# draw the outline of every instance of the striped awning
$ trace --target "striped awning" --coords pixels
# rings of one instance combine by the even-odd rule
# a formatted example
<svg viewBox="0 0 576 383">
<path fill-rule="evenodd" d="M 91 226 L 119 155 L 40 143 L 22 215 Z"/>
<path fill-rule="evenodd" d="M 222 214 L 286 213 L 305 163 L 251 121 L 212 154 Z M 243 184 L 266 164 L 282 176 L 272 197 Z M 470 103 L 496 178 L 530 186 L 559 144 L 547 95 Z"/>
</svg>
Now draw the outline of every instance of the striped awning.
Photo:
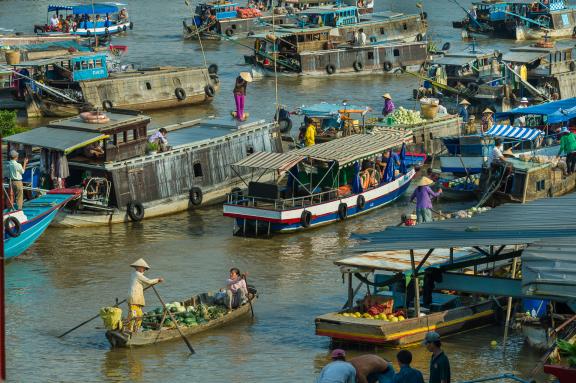
<svg viewBox="0 0 576 383">
<path fill-rule="evenodd" d="M 485 135 L 518 139 L 519 140 L 533 140 L 539 136 L 543 134 L 543 132 L 537 129 L 519 127 L 515 127 L 510 125 L 495 125 L 485 133 Z"/>
<path fill-rule="evenodd" d="M 287 171 L 306 157 L 302 155 L 294 155 L 290 153 L 260 152 L 255 152 L 231 166 L 238 167 L 248 168 L 266 170 Z"/>
</svg>

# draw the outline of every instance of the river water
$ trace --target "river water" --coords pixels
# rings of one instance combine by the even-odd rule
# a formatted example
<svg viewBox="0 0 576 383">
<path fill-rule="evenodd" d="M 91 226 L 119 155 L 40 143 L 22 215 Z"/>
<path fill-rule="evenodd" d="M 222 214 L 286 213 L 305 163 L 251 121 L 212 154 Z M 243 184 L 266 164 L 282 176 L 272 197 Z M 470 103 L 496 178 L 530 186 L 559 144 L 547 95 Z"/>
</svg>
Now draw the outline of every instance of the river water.
<svg viewBox="0 0 576 383">
<path fill-rule="evenodd" d="M 88 229 L 49 229 L 30 251 L 7 265 L 7 340 L 9 381 L 22 382 L 231 382 L 289 382 L 312 381 L 328 360 L 329 340 L 314 335 L 314 316 L 339 308 L 345 302 L 346 290 L 334 261 L 346 255 L 352 233 L 375 231 L 398 222 L 399 216 L 410 208 L 404 199 L 393 205 L 362 217 L 304 233 L 278 236 L 269 241 L 232 237 L 232 221 L 224 218 L 219 207 L 210 207 L 140 223 Z M 97 313 L 98 309 L 126 296 L 131 271 L 129 263 L 143 256 L 151 265 L 150 276 L 163 276 L 167 281 L 158 289 L 167 301 L 181 300 L 195 293 L 220 288 L 230 267 L 239 267 L 259 289 L 260 298 L 255 305 L 256 317 L 192 338 L 197 354 L 190 357 L 184 344 L 179 341 L 141 349 L 110 350 L 98 319 L 60 340 L 57 335 Z M 203 56 L 197 43 L 181 41 L 181 18 L 189 13 L 183 1 L 126 1 L 136 28 L 128 36 L 116 38 L 114 43 L 130 46 L 125 60 L 147 66 L 168 65 L 203 65 Z M 450 357 L 455 381 L 503 372 L 528 373 L 540 355 L 523 344 L 521 335 L 512 334 L 504 344 L 502 328 L 489 327 L 445 338 L 445 348 Z M 370 76 L 357 78 L 311 80 L 281 79 L 278 83 L 278 102 L 294 107 L 306 103 L 347 100 L 379 109 L 383 92 L 391 92 L 397 104 L 414 108 L 409 98 L 416 83 L 412 78 L 401 77 Z M 242 67 L 242 55 L 249 51 L 238 45 L 206 42 L 204 46 L 207 62 L 219 64 L 222 83 L 221 92 L 211 105 L 151 113 L 155 125 L 163 125 L 209 115 L 227 115 L 233 107 L 231 92 L 233 80 Z M 0 0 L 0 27 L 31 33 L 33 24 L 44 21 L 48 0 Z M 439 42 L 452 41 L 453 47 L 463 46 L 458 31 L 451 29 L 451 21 L 463 15 L 450 0 L 424 1 L 431 22 L 430 36 Z M 273 79 L 264 79 L 248 86 L 247 110 L 256 118 L 271 118 L 276 95 Z M 416 12 L 415 0 L 378 2 L 377 8 L 405 12 Z M 414 346 L 414 364 L 427 375 L 429 355 L 421 346 Z M 484 39 L 478 42 L 486 47 L 503 47 L 510 42 Z M 394 361 L 395 349 L 377 351 L 382 356 Z M 149 308 L 159 304 L 151 293 L 147 298 Z M 458 206 L 440 206 L 446 211 Z M 489 346 L 492 340 L 499 342 L 496 347 Z"/>
</svg>

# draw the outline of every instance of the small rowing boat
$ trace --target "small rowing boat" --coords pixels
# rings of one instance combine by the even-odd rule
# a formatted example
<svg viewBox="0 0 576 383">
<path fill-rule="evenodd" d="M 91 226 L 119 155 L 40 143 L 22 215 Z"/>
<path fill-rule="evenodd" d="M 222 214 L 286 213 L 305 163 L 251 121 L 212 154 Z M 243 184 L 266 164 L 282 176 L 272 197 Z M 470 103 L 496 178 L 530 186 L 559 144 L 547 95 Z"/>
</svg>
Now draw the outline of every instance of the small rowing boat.
<svg viewBox="0 0 576 383">
<path fill-rule="evenodd" d="M 165 305 L 174 315 L 184 336 L 189 337 L 217 327 L 221 327 L 249 314 L 253 303 L 257 296 L 257 290 L 249 285 L 249 302 L 244 303 L 234 310 L 227 312 L 225 307 L 217 304 L 217 295 L 211 292 L 199 294 L 190 298 L 183 302 L 177 302 Z M 107 330 L 106 336 L 112 347 L 145 346 L 181 338 L 181 336 L 176 326 L 170 319 L 170 315 L 161 308 L 144 313 L 142 330 L 137 332 L 129 332 L 126 327 L 121 330 Z M 159 318 L 159 323 L 155 322 Z"/>
</svg>

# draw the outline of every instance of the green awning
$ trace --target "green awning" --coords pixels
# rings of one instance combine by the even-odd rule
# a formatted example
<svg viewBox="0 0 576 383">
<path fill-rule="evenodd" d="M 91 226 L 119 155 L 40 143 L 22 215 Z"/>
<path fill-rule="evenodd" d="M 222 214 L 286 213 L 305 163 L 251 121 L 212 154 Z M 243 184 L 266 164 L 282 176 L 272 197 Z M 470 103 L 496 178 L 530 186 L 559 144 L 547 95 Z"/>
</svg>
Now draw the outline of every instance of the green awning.
<svg viewBox="0 0 576 383">
<path fill-rule="evenodd" d="M 94 142 L 107 138 L 107 135 L 97 132 L 92 132 L 53 128 L 47 127 L 41 127 L 18 134 L 3 138 L 4 142 L 27 145 L 34 147 L 39 147 L 62 152 L 67 154 L 75 150 L 86 146 Z"/>
</svg>

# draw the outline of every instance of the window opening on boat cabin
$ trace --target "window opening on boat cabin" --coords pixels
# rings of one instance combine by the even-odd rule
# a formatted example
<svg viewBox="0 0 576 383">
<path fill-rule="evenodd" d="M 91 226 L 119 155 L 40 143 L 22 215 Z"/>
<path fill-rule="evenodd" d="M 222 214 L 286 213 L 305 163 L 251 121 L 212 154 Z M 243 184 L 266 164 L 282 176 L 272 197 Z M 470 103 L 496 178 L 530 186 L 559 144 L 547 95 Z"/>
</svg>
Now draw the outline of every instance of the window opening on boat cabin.
<svg viewBox="0 0 576 383">
<path fill-rule="evenodd" d="M 374 52 L 368 52 L 367 56 L 369 60 L 373 60 L 374 58 Z"/>
<path fill-rule="evenodd" d="M 540 180 L 536 182 L 536 189 L 537 191 L 541 191 L 545 190 L 545 180 Z"/>
<path fill-rule="evenodd" d="M 253 154 L 254 152 L 254 147 L 250 145 L 248 146 L 247 147 L 247 151 L 246 149 L 247 155 Z"/>
<path fill-rule="evenodd" d="M 147 90 L 151 90 L 152 88 L 150 82 L 146 82 L 146 86 Z"/>
<path fill-rule="evenodd" d="M 400 56 L 400 52 L 399 49 L 394 49 L 393 52 L 394 57 L 396 57 Z"/>
<path fill-rule="evenodd" d="M 407 24 L 405 23 L 403 23 L 403 29 L 405 30 L 409 29 L 407 27 Z"/>
<path fill-rule="evenodd" d="M 380 34 L 384 35 L 385 34 L 385 30 L 382 26 L 380 29 Z"/>
<path fill-rule="evenodd" d="M 201 163 L 198 162 L 193 165 L 194 177 L 202 177 L 203 175 Z"/>
<path fill-rule="evenodd" d="M 433 139 L 433 133 L 431 132 L 429 132 L 429 136 L 432 141 Z"/>
</svg>

